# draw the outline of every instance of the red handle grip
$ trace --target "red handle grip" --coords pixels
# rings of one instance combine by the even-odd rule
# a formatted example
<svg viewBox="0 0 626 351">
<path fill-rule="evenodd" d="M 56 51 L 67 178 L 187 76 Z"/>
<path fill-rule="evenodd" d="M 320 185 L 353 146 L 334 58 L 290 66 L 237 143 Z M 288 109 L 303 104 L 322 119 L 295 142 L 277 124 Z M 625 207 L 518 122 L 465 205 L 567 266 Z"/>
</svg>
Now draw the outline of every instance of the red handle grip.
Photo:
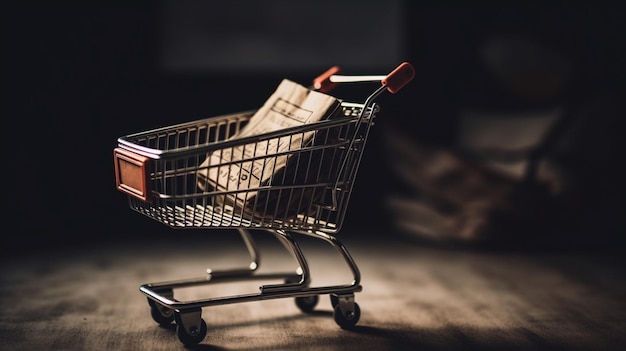
<svg viewBox="0 0 626 351">
<path fill-rule="evenodd" d="M 337 84 L 330 81 L 330 77 L 340 72 L 340 68 L 338 66 L 334 66 L 313 80 L 313 88 L 321 92 L 326 93 L 332 90 Z"/>
<path fill-rule="evenodd" d="M 398 91 L 414 78 L 415 74 L 414 68 L 409 62 L 404 62 L 395 69 L 384 78 L 381 82 L 383 86 L 386 86 L 388 91 L 393 94 Z"/>
</svg>

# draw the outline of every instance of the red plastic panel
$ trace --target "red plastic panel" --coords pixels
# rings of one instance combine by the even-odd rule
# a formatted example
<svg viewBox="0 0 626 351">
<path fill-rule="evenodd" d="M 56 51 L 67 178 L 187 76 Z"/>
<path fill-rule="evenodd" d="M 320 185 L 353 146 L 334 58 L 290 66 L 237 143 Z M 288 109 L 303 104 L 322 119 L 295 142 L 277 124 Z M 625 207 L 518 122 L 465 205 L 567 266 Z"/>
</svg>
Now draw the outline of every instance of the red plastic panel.
<svg viewBox="0 0 626 351">
<path fill-rule="evenodd" d="M 151 202 L 151 192 L 149 178 L 149 158 L 131 152 L 120 148 L 114 148 L 114 158 L 116 182 L 117 189 L 122 192 L 147 202 Z"/>
</svg>

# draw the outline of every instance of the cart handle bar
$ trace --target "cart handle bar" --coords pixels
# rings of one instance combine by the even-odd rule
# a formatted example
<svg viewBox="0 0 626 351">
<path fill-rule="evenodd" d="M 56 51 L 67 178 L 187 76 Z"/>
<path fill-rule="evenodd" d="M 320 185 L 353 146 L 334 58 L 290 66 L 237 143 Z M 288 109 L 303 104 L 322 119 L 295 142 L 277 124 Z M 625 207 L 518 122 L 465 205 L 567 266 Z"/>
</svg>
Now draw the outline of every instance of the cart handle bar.
<svg viewBox="0 0 626 351">
<path fill-rule="evenodd" d="M 386 87 L 389 92 L 393 94 L 398 91 L 414 78 L 415 74 L 414 68 L 409 62 L 404 62 L 386 76 L 380 75 L 348 76 L 338 75 L 341 69 L 337 66 L 334 66 L 313 80 L 313 87 L 317 90 L 326 93 L 333 89 L 337 85 L 334 83 L 355 82 L 380 81 L 382 85 Z"/>
</svg>

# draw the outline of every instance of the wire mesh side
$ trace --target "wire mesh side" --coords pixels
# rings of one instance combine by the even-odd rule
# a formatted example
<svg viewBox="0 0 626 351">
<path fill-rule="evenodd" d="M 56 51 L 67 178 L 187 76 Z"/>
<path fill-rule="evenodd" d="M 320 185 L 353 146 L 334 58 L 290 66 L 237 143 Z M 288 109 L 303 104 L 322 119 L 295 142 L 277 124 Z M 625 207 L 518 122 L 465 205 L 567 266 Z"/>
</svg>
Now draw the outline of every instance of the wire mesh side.
<svg viewBox="0 0 626 351">
<path fill-rule="evenodd" d="M 155 157 L 162 153 L 170 151 L 174 151 L 178 152 L 186 149 L 192 150 L 210 145 L 227 140 L 237 134 L 247 123 L 255 111 L 248 111 L 239 113 L 208 118 L 129 135 L 122 137 L 118 139 L 120 146 L 149 153 L 151 157 Z"/>
<path fill-rule="evenodd" d="M 154 198 L 150 203 L 129 197 L 130 208 L 169 226 L 179 228 L 229 228 L 236 227 L 279 228 L 297 230 L 317 230 L 335 233 L 340 228 L 373 116 L 371 113 L 360 121 L 357 117 L 362 109 L 355 105 L 342 107 L 347 118 L 288 133 L 269 136 L 260 136 L 253 142 L 237 143 L 207 152 L 188 152 L 172 153 L 154 160 L 150 176 Z M 207 144 L 226 139 L 237 133 L 246 122 L 246 118 L 239 117 L 234 119 L 224 118 L 177 126 L 134 137 L 134 141 L 146 146 L 167 150 L 184 150 L 194 146 Z M 217 181 L 219 177 L 227 179 L 226 183 Z M 281 169 L 277 169 L 277 164 L 285 164 Z"/>
</svg>

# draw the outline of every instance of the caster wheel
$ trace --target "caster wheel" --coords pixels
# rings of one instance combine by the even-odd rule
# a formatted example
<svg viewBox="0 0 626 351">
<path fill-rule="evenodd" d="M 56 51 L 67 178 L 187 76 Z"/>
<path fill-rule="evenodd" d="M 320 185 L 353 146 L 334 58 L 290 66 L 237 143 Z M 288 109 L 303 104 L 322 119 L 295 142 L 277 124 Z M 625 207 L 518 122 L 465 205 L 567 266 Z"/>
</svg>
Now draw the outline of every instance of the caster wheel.
<svg viewBox="0 0 626 351">
<path fill-rule="evenodd" d="M 151 316 L 155 322 L 156 322 L 160 325 L 165 326 L 170 325 L 174 320 L 174 314 L 172 310 L 160 305 L 149 299 L 148 300 L 151 311 Z"/>
<path fill-rule="evenodd" d="M 174 320 L 174 313 L 169 309 L 162 307 L 158 306 L 154 306 L 152 307 L 151 308 L 151 315 L 154 321 L 156 322 L 160 325 L 165 326 L 170 325 Z"/>
<path fill-rule="evenodd" d="M 295 298 L 295 302 L 297 306 L 301 311 L 305 313 L 309 313 L 313 311 L 319 301 L 319 296 L 317 295 L 313 295 L 311 296 L 297 297 Z"/>
<path fill-rule="evenodd" d="M 339 304 L 339 299 L 336 295 L 332 294 L 330 294 L 330 299 L 331 305 L 333 309 Z"/>
<path fill-rule="evenodd" d="M 351 329 L 356 325 L 359 320 L 360 316 L 360 309 L 357 303 L 354 303 L 354 309 L 353 313 L 349 316 L 345 316 L 342 312 L 339 305 L 334 307 L 334 318 L 336 323 L 343 329 Z"/>
<path fill-rule="evenodd" d="M 207 333 L 207 326 L 204 320 L 200 319 L 200 328 L 193 330 L 191 335 L 182 325 L 176 325 L 176 333 L 178 338 L 180 342 L 187 346 L 197 345 L 204 339 Z"/>
</svg>

